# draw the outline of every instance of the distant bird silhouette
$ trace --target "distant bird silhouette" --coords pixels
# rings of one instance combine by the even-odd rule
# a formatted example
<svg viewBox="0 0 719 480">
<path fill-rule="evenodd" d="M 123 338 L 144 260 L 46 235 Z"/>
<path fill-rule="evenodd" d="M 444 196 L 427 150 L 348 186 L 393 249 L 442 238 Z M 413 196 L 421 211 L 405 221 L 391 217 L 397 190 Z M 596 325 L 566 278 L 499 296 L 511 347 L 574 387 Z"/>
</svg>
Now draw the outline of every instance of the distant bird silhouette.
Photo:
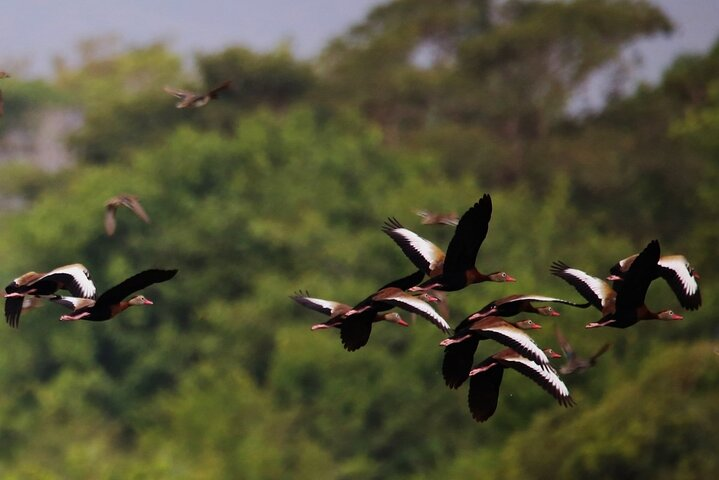
<svg viewBox="0 0 719 480">
<path fill-rule="evenodd" d="M 485 281 L 504 282 L 512 282 L 516 280 L 504 272 L 496 272 L 489 274 L 483 274 L 477 270 L 475 264 L 478 251 L 487 234 L 492 212 L 492 203 L 489 195 L 485 194 L 482 198 L 463 214 L 455 230 L 454 236 L 450 241 L 443 264 L 442 273 L 434 276 L 418 286 L 410 289 L 412 291 L 430 290 L 453 291 L 460 290 L 471 284 Z"/>
<path fill-rule="evenodd" d="M 52 295 L 59 290 L 67 290 L 74 296 L 89 299 L 94 299 L 96 295 L 96 288 L 86 267 L 81 264 L 72 264 L 56 268 L 46 273 L 28 272 L 13 280 L 5 289 L 5 315 L 7 323 L 12 327 L 17 328 L 19 324 L 19 319 L 24 306 L 24 300 L 26 295 L 41 296 L 47 296 Z"/>
<path fill-rule="evenodd" d="M 459 218 L 457 214 L 453 212 L 449 213 L 437 213 L 422 209 L 415 212 L 415 213 L 422 218 L 421 224 L 430 225 L 442 224 L 446 225 L 455 226 L 458 224 Z"/>
<path fill-rule="evenodd" d="M 555 332 L 558 342 L 566 360 L 566 363 L 560 367 L 559 372 L 564 375 L 567 375 L 584 371 L 594 366 L 597 362 L 598 357 L 605 353 L 609 348 L 611 344 L 605 343 L 595 354 L 588 358 L 578 357 L 570 343 L 567 340 L 558 327 L 555 327 Z"/>
<path fill-rule="evenodd" d="M 176 103 L 176 108 L 195 108 L 205 106 L 211 99 L 215 99 L 218 97 L 218 93 L 229 88 L 231 81 L 227 80 L 211 90 L 203 94 L 199 94 L 190 91 L 164 86 L 164 91 L 180 99 L 180 101 Z"/>
<path fill-rule="evenodd" d="M 566 386 L 552 368 L 544 368 L 536 363 L 510 348 L 508 348 L 489 357 L 477 365 L 469 372 L 470 382 L 468 396 L 468 405 L 473 418 L 479 422 L 483 422 L 490 418 L 496 411 L 499 397 L 499 391 L 505 369 L 511 368 L 531 379 L 556 399 L 562 406 L 569 407 L 574 405 L 574 401 L 571 397 Z M 551 357 L 559 357 L 556 353 Z"/>
<path fill-rule="evenodd" d="M 104 292 L 96 301 L 91 299 L 62 296 L 55 297 L 50 300 L 73 310 L 72 314 L 60 316 L 61 321 L 85 320 L 92 321 L 105 321 L 114 317 L 131 306 L 142 305 L 150 305 L 154 303 L 141 295 L 136 296 L 127 301 L 123 300 L 128 296 L 152 285 L 170 280 L 177 274 L 177 270 L 170 270 L 150 269 L 136 274 Z"/>
<path fill-rule="evenodd" d="M 9 78 L 11 77 L 11 75 L 4 71 L 0 70 L 0 79 Z"/>
<path fill-rule="evenodd" d="M 671 255 L 669 256 L 661 256 L 652 274 L 652 280 L 661 277 L 667 282 L 679 301 L 681 306 L 689 310 L 697 310 L 701 305 L 701 296 L 698 281 L 700 277 L 698 273 L 693 269 L 684 255 Z M 611 275 L 606 279 L 617 281 L 622 281 L 638 255 L 637 253 L 620 261 L 610 268 Z"/>
<path fill-rule="evenodd" d="M 549 367 L 549 360 L 544 352 L 538 347 L 534 341 L 524 330 L 541 329 L 540 325 L 528 319 L 515 322 L 508 322 L 500 317 L 489 316 L 469 324 L 467 328 L 456 330 L 454 335 L 442 341 L 440 345 L 445 347 L 442 368 L 443 377 L 447 386 L 454 389 L 459 387 L 467 378 L 472 365 L 475 352 L 481 340 L 490 339 L 516 350 L 541 365 Z"/>
<path fill-rule="evenodd" d="M 141 219 L 146 223 L 150 223 L 150 218 L 140 203 L 138 196 L 126 194 L 121 194 L 108 199 L 105 204 L 106 210 L 104 223 L 106 232 L 108 236 L 112 236 L 116 229 L 116 221 L 117 209 L 121 206 L 127 207 Z"/>
</svg>

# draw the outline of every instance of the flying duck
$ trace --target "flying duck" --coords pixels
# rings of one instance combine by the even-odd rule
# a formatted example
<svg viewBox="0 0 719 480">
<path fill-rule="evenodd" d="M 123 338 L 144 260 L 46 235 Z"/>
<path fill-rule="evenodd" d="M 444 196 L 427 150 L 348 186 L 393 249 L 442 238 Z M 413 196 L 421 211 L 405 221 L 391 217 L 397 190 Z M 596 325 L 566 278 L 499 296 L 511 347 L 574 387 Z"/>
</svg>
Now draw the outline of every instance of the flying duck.
<svg viewBox="0 0 719 480">
<path fill-rule="evenodd" d="M 126 194 L 121 194 L 108 199 L 105 204 L 106 211 L 104 224 L 107 235 L 112 236 L 116 229 L 116 217 L 117 211 L 120 206 L 126 207 L 134 213 L 146 223 L 150 223 L 150 218 L 140 203 L 138 196 Z"/>
<path fill-rule="evenodd" d="M 506 282 L 512 282 L 516 280 L 504 272 L 496 272 L 489 274 L 480 273 L 475 266 L 476 258 L 480 247 L 487 234 L 492 211 L 492 203 L 489 194 L 484 194 L 482 198 L 463 214 L 457 226 L 453 237 L 448 246 L 441 273 L 433 276 L 417 287 L 413 287 L 410 291 L 434 290 L 449 291 L 460 290 L 471 284 L 485 281 Z"/>
<path fill-rule="evenodd" d="M 452 389 L 457 388 L 467 379 L 472 365 L 474 355 L 480 340 L 491 339 L 520 352 L 543 366 L 549 366 L 549 360 L 547 356 L 524 330 L 539 329 L 540 325 L 528 319 L 515 322 L 508 322 L 500 317 L 489 316 L 469 324 L 467 328 L 461 330 L 457 329 L 454 335 L 442 341 L 440 345 L 445 347 L 442 369 L 443 377 L 447 386 Z"/>
<path fill-rule="evenodd" d="M 180 99 L 180 101 L 176 103 L 176 108 L 180 109 L 189 107 L 194 108 L 205 106 L 211 99 L 216 99 L 219 92 L 229 88 L 231 81 L 227 80 L 216 87 L 203 94 L 199 94 L 189 91 L 165 86 L 164 91 Z"/>
<path fill-rule="evenodd" d="M 136 274 L 104 292 L 96 300 L 64 296 L 57 296 L 49 300 L 74 310 L 70 315 L 61 315 L 60 320 L 65 321 L 85 320 L 92 321 L 103 321 L 111 319 L 131 306 L 144 305 L 150 305 L 154 303 L 142 295 L 133 296 L 130 300 L 123 300 L 133 293 L 157 283 L 168 281 L 176 275 L 177 270 L 149 269 Z"/>
<path fill-rule="evenodd" d="M 508 348 L 489 357 L 477 365 L 469 372 L 470 382 L 468 396 L 468 405 L 473 418 L 478 422 L 483 422 L 490 418 L 496 411 L 504 369 L 511 368 L 531 379 L 556 399 L 560 405 L 567 407 L 573 406 L 574 402 L 569 393 L 568 389 L 552 368 L 546 368 L 525 357 L 516 351 Z M 552 357 L 559 357 L 553 353 Z"/>
</svg>

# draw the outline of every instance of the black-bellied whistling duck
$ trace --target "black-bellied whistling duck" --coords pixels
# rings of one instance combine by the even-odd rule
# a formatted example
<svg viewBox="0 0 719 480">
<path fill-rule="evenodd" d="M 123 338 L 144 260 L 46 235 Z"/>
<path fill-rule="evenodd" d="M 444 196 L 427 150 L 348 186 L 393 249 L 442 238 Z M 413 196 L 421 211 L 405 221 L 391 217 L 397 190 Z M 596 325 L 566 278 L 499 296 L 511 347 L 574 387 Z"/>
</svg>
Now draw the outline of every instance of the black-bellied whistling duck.
<svg viewBox="0 0 719 480">
<path fill-rule="evenodd" d="M 216 99 L 219 92 L 229 88 L 231 81 L 227 80 L 216 87 L 203 94 L 199 94 L 190 91 L 169 87 L 164 87 L 165 92 L 180 99 L 180 101 L 176 103 L 176 108 L 180 109 L 189 107 L 194 108 L 205 106 L 211 99 Z"/>
<path fill-rule="evenodd" d="M 126 194 L 121 194 L 108 199 L 105 204 L 106 210 L 104 223 L 106 232 L 108 236 L 113 235 L 116 229 L 116 219 L 117 209 L 121 206 L 127 207 L 130 210 L 146 223 L 150 223 L 150 218 L 140 203 L 138 196 Z"/>
<path fill-rule="evenodd" d="M 372 324 L 378 321 L 387 320 L 404 326 L 408 325 L 398 314 L 386 316 L 380 314 L 394 308 L 393 304 L 386 302 L 375 301 L 371 298 L 377 293 L 375 292 L 351 308 L 346 310 L 342 306 L 333 314 L 331 305 L 321 306 L 321 298 L 312 300 L 320 300 L 320 304 L 314 306 L 310 300 L 306 302 L 302 300 L 303 295 L 297 295 L 290 297 L 301 305 L 331 316 L 325 323 L 313 325 L 312 330 L 324 329 L 334 327 L 340 329 L 340 337 L 345 350 L 354 351 L 367 344 L 372 330 Z M 391 288 L 396 288 L 404 290 L 419 283 L 424 277 L 423 271 L 418 271 L 404 277 L 392 281 L 380 288 L 380 290 Z"/>
<path fill-rule="evenodd" d="M 397 307 L 418 315 L 428 320 L 445 333 L 449 332 L 450 327 L 446 320 L 431 307 L 428 302 L 436 302 L 438 299 L 425 292 L 417 296 L 409 294 L 397 287 L 383 288 L 371 297 L 372 303 L 346 313 L 349 315 L 360 312 L 364 309 L 372 308 L 376 303 L 387 304 Z"/>
<path fill-rule="evenodd" d="M 23 300 L 25 295 L 49 296 L 60 290 L 66 290 L 76 297 L 94 299 L 96 295 L 96 288 L 86 267 L 81 264 L 72 264 L 56 268 L 46 273 L 28 272 L 13 280 L 5 289 L 5 315 L 7 323 L 12 327 L 17 328 L 19 324 L 19 320 L 23 307 Z"/>
<path fill-rule="evenodd" d="M 415 213 L 422 218 L 421 223 L 425 225 L 444 225 L 457 226 L 459 218 L 455 212 L 445 213 L 438 213 L 427 210 L 422 209 L 415 212 Z"/>
<path fill-rule="evenodd" d="M 467 328 L 458 331 L 452 336 L 442 341 L 440 345 L 445 347 L 442 370 L 446 385 L 451 388 L 457 388 L 467 379 L 473 360 L 474 355 L 480 341 L 486 339 L 491 339 L 516 350 L 542 365 L 550 365 L 547 356 L 524 330 L 537 329 L 542 327 L 529 319 L 515 322 L 508 322 L 501 317 L 489 316 L 469 324 Z"/>
<path fill-rule="evenodd" d="M 606 314 L 600 321 L 587 324 L 585 328 L 594 328 L 606 326 L 617 328 L 627 328 L 642 320 L 680 320 L 684 318 L 680 315 L 676 314 L 671 310 L 665 310 L 658 312 L 651 312 L 645 304 L 645 297 L 650 284 L 654 278 L 660 255 L 660 246 L 658 240 L 652 240 L 634 260 L 622 279 L 618 284 L 614 311 Z"/>
<path fill-rule="evenodd" d="M 598 357 L 605 353 L 609 348 L 611 344 L 605 343 L 595 354 L 588 358 L 578 357 L 571 345 L 567 340 L 558 327 L 556 327 L 555 331 L 558 342 L 566 360 L 566 363 L 560 367 L 559 372 L 563 375 L 567 375 L 584 371 L 594 366 L 597 362 Z"/>
<path fill-rule="evenodd" d="M 323 329 L 336 328 L 340 329 L 340 336 L 344 347 L 349 351 L 357 350 L 366 344 L 371 332 L 371 324 L 380 321 L 387 321 L 403 326 L 409 326 L 397 312 L 381 312 L 374 310 L 367 310 L 352 316 L 352 318 L 346 322 L 345 314 L 354 308 L 349 305 L 333 301 L 310 297 L 307 292 L 303 293 L 299 292 L 290 297 L 299 304 L 306 307 L 329 316 L 330 320 L 312 326 L 312 331 Z"/>
<path fill-rule="evenodd" d="M 141 295 L 136 296 L 127 301 L 123 300 L 128 296 L 151 285 L 167 281 L 176 276 L 177 270 L 150 269 L 139 273 L 127 279 L 106 291 L 95 300 L 62 296 L 53 298 L 49 300 L 67 307 L 73 309 L 72 314 L 60 316 L 61 321 L 85 320 L 92 321 L 105 321 L 114 317 L 131 306 L 144 305 L 150 305 L 154 303 Z"/>
<path fill-rule="evenodd" d="M 539 295 L 525 295 L 515 294 L 491 302 L 473 314 L 467 317 L 468 322 L 474 321 L 490 315 L 505 317 L 514 316 L 522 312 L 539 314 L 545 316 L 561 316 L 552 306 L 543 306 L 535 307 L 531 302 L 559 303 L 581 308 L 588 308 L 591 304 L 578 304 L 570 301 L 557 298 Z M 457 331 L 465 327 L 461 324 L 457 327 Z"/>
<path fill-rule="evenodd" d="M 434 276 L 418 286 L 413 288 L 409 291 L 431 290 L 454 291 L 464 288 L 468 285 L 485 281 L 510 282 L 516 280 L 504 272 L 496 272 L 489 274 L 483 274 L 478 271 L 475 264 L 478 251 L 487 233 L 492 211 L 492 203 L 489 195 L 485 194 L 478 202 L 463 214 L 456 228 L 455 233 L 449 244 L 444 261 L 442 273 Z"/>
<path fill-rule="evenodd" d="M 697 310 L 701 305 L 701 296 L 698 283 L 699 275 L 691 266 L 687 260 L 683 255 L 670 255 L 668 256 L 661 256 L 652 275 L 652 280 L 661 277 L 667 282 L 679 301 L 681 306 L 689 310 Z M 610 268 L 611 275 L 606 279 L 617 281 L 621 281 L 639 254 L 635 254 L 620 261 Z"/>
<path fill-rule="evenodd" d="M 569 407 L 574 405 L 574 401 L 570 395 L 568 389 L 552 368 L 546 368 L 525 357 L 516 351 L 508 348 L 489 357 L 477 365 L 469 372 L 470 382 L 468 396 L 468 405 L 473 418 L 479 422 L 483 422 L 490 418 L 496 410 L 504 369 L 511 368 L 531 379 L 556 399 L 562 406 Z"/>
</svg>

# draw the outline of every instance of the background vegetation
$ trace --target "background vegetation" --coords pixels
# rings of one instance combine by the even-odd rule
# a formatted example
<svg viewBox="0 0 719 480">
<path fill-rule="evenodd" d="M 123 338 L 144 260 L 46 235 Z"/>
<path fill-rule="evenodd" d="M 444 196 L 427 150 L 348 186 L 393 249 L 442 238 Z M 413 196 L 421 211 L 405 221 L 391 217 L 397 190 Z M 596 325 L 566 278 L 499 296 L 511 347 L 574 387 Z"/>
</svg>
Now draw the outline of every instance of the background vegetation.
<svg viewBox="0 0 719 480">
<path fill-rule="evenodd" d="M 21 152 L 0 167 L 0 277 L 8 281 L 22 273 L 80 261 L 89 267 L 101 292 L 135 272 L 152 267 L 180 268 L 175 280 L 146 290 L 156 306 L 129 311 L 111 322 L 60 324 L 57 306 L 49 305 L 24 315 L 20 331 L 6 329 L 0 337 L 0 474 L 7 479 L 218 479 L 429 479 L 460 478 L 707 479 L 719 474 L 719 331 L 715 322 L 719 232 L 719 44 L 705 55 L 678 58 L 656 86 L 643 86 L 630 96 L 610 95 L 601 112 L 579 116 L 566 113 L 573 95 L 594 71 L 618 65 L 621 48 L 629 41 L 671 30 L 670 20 L 646 2 L 626 0 L 523 1 L 395 0 L 374 9 L 365 20 L 332 42 L 318 58 L 303 62 L 284 49 L 262 54 L 238 47 L 196 58 L 196 71 L 184 72 L 180 59 L 162 44 L 86 57 L 78 68 L 62 67 L 49 81 L 2 80 L 6 104 L 0 135 L 33 128 L 50 111 L 80 112 L 84 122 L 67 140 L 75 161 L 56 172 L 30 166 Z M 504 270 L 520 280 L 515 284 L 483 284 L 449 295 L 452 325 L 490 300 L 512 293 L 539 293 L 577 299 L 574 290 L 547 272 L 557 258 L 597 275 L 657 237 L 665 253 L 685 253 L 702 275 L 704 306 L 678 323 L 644 323 L 626 330 L 582 328 L 597 312 L 562 309 L 562 317 L 545 320 L 537 342 L 556 348 L 552 324 L 559 324 L 580 354 L 588 355 L 608 341 L 614 345 L 591 372 L 566 379 L 578 406 L 565 410 L 519 374 L 507 373 L 495 417 L 477 425 L 466 410 L 466 388 L 450 392 L 441 380 L 441 334 L 421 320 L 404 329 L 378 324 L 368 346 L 352 354 L 343 351 L 335 332 L 309 332 L 309 325 L 321 319 L 286 298 L 300 288 L 317 296 L 351 303 L 413 268 L 379 228 L 388 215 L 444 246 L 452 230 L 420 225 L 414 208 L 463 212 L 486 191 L 493 196 L 494 215 L 477 263 L 483 271 Z M 102 230 L 103 201 L 121 191 L 139 195 L 154 222 L 146 226 L 121 210 L 117 235 L 107 238 Z M 161 86 L 207 87 L 231 78 L 233 90 L 201 110 L 176 110 Z M 654 308 L 679 307 L 667 285 L 658 283 L 651 287 L 648 304 Z M 500 349 L 490 344 L 479 347 L 478 360 Z"/>
</svg>

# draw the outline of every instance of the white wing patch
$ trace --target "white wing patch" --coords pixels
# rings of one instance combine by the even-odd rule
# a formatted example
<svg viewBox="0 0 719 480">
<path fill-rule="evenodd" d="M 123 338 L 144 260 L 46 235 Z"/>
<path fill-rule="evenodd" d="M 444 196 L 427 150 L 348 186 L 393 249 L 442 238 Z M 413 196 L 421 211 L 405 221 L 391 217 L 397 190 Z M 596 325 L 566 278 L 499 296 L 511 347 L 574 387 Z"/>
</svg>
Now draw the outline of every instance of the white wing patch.
<svg viewBox="0 0 719 480">
<path fill-rule="evenodd" d="M 446 320 L 441 316 L 426 302 L 416 297 L 406 294 L 402 294 L 397 296 L 387 298 L 382 300 L 419 315 L 425 318 L 446 333 L 450 331 L 450 327 Z"/>
<path fill-rule="evenodd" d="M 538 382 L 536 378 L 525 374 L 529 378 L 533 380 L 541 386 L 548 386 L 560 397 L 565 398 L 569 398 L 570 396 L 569 390 L 556 373 L 553 368 L 545 369 L 541 367 L 531 360 L 518 355 L 506 360 L 512 363 L 519 363 L 530 369 L 544 381 L 542 383 Z M 521 368 L 516 370 L 524 374 Z"/>
<path fill-rule="evenodd" d="M 502 341 L 500 342 L 513 349 L 516 350 L 520 347 L 526 351 L 521 354 L 529 355 L 533 361 L 545 366 L 550 364 L 549 360 L 544 351 L 540 349 L 531 337 L 522 330 L 510 324 L 493 326 L 481 329 L 482 332 L 493 332 L 502 337 L 511 340 L 511 342 Z"/>
<path fill-rule="evenodd" d="M 573 277 L 587 286 L 596 297 L 604 308 L 608 300 L 611 289 L 607 283 L 601 279 L 590 275 L 580 270 L 573 268 L 567 268 L 563 272 Z"/>
<path fill-rule="evenodd" d="M 678 279 L 681 284 L 686 295 L 690 296 L 695 294 L 698 290 L 698 284 L 692 273 L 693 270 L 685 257 L 678 255 L 673 256 L 668 256 L 660 258 L 658 265 L 665 269 L 671 270 L 672 274 Z"/>
<path fill-rule="evenodd" d="M 71 283 L 74 285 L 66 285 L 66 288 L 76 295 L 78 295 L 84 298 L 95 298 L 96 294 L 96 288 L 90 276 L 88 269 L 81 264 L 72 264 L 56 268 L 43 277 L 46 278 L 55 275 L 69 275 L 72 279 Z"/>
</svg>

